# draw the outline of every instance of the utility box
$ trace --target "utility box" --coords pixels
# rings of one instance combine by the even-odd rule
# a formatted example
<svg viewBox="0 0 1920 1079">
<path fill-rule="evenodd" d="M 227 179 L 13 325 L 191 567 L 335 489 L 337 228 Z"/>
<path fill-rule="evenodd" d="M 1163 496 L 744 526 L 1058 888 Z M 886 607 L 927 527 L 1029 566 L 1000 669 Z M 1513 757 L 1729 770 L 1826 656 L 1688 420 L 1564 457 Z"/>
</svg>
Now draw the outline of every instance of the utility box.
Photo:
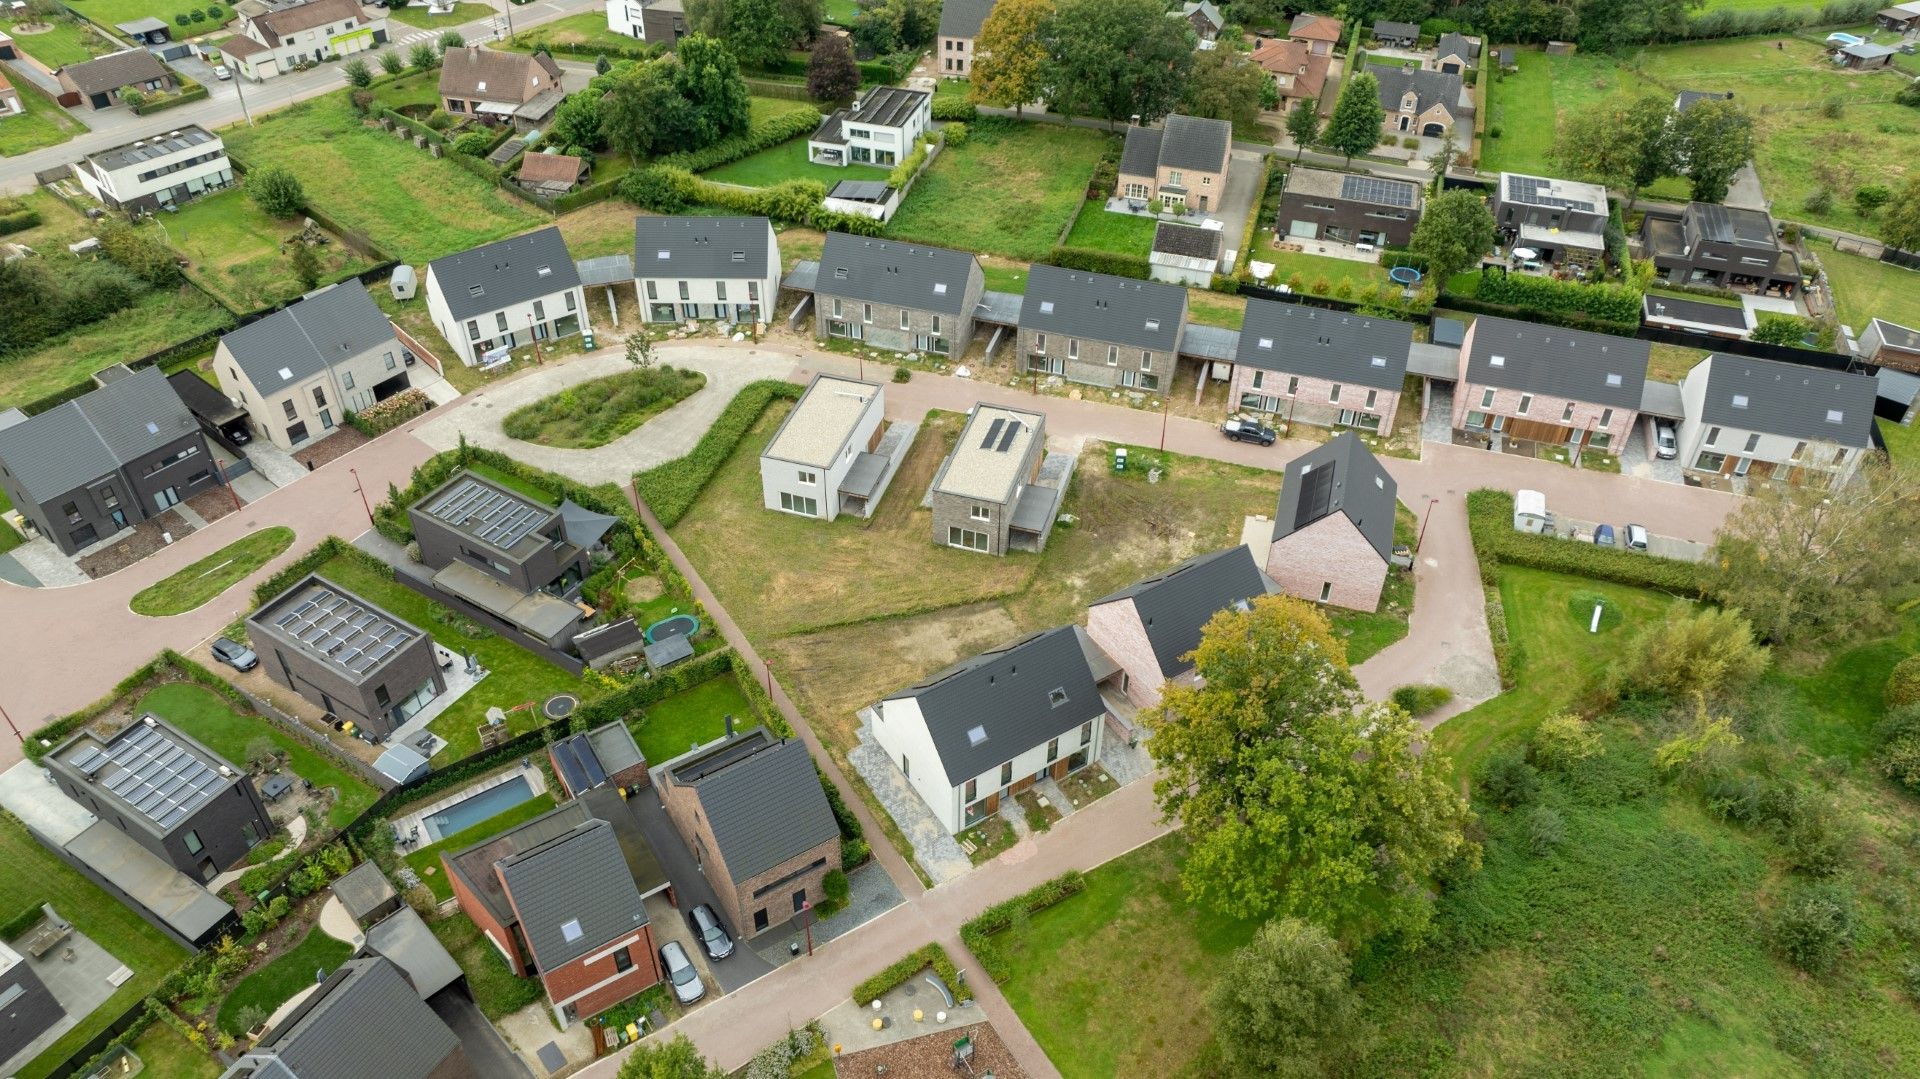
<svg viewBox="0 0 1920 1079">
<path fill-rule="evenodd" d="M 1551 533 L 1553 529 L 1553 517 L 1547 512 L 1545 495 L 1541 492 L 1532 490 L 1519 490 L 1515 494 L 1513 527 L 1518 531 L 1540 534 Z"/>
</svg>

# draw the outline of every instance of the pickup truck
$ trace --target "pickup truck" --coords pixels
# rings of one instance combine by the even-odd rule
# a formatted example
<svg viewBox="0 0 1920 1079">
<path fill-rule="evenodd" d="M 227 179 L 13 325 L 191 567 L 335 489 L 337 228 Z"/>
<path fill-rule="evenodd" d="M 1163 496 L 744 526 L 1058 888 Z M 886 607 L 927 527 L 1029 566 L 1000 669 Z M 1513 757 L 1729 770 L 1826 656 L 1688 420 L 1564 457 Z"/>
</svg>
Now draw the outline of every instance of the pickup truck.
<svg viewBox="0 0 1920 1079">
<path fill-rule="evenodd" d="M 1274 429 L 1251 419 L 1234 418 L 1226 421 L 1220 426 L 1221 433 L 1231 440 L 1238 442 L 1243 441 L 1255 442 L 1263 446 L 1270 446 L 1275 443 L 1277 436 Z"/>
</svg>

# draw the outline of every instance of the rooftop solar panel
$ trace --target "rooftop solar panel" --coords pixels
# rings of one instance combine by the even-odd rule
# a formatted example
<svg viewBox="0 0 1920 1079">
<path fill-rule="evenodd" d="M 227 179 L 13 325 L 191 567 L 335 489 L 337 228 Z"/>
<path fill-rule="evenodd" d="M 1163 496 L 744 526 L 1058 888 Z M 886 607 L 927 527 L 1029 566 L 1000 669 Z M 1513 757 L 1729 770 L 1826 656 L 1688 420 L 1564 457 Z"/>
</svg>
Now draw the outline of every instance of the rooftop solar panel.
<svg viewBox="0 0 1920 1079">
<path fill-rule="evenodd" d="M 1302 475 L 1303 487 L 1294 524 L 1295 529 L 1304 527 L 1325 516 L 1330 509 L 1335 477 L 1335 467 L 1331 462 L 1321 467 L 1312 469 Z"/>
<path fill-rule="evenodd" d="M 1002 418 L 994 418 L 981 444 L 981 449 L 991 449 L 996 441 L 1006 421 Z"/>
<path fill-rule="evenodd" d="M 1382 179 L 1369 176 L 1347 175 L 1342 178 L 1342 199 L 1411 209 L 1415 203 L 1414 185 L 1408 183 Z"/>
<path fill-rule="evenodd" d="M 426 509 L 430 515 L 502 549 L 511 549 L 550 516 L 551 511 L 543 506 L 536 506 L 468 478 L 453 487 Z"/>
<path fill-rule="evenodd" d="M 226 782 L 210 764 L 159 728 L 136 724 L 102 747 L 89 747 L 69 763 L 135 811 L 165 830 L 188 818 Z"/>
<path fill-rule="evenodd" d="M 274 619 L 274 623 L 316 655 L 354 675 L 365 674 L 398 649 L 409 637 L 408 630 L 348 595 L 323 587 L 317 587 L 292 605 L 288 612 Z"/>
</svg>

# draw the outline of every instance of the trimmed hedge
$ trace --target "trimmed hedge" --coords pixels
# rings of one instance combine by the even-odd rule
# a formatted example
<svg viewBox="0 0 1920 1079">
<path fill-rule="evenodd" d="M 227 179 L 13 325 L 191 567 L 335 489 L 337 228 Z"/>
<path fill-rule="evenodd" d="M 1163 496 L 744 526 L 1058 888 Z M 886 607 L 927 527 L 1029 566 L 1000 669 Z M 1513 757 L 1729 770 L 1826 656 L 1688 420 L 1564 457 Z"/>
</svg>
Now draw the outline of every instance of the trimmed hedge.
<svg viewBox="0 0 1920 1079">
<path fill-rule="evenodd" d="M 891 170 L 887 183 L 890 188 L 897 190 L 904 188 L 926 162 L 932 144 L 931 140 L 923 139 L 918 141 L 913 151 Z"/>
<path fill-rule="evenodd" d="M 872 1001 L 904 983 L 930 965 L 953 994 L 958 1004 L 965 1004 L 973 1001 L 973 995 L 962 979 L 955 963 L 938 942 L 932 942 L 908 954 L 856 986 L 851 996 L 856 1004 L 864 1008 Z"/>
<path fill-rule="evenodd" d="M 1527 274 L 1503 273 L 1483 273 L 1475 295 L 1486 302 L 1536 310 L 1575 314 L 1599 321 L 1636 326 L 1642 312 L 1642 290 L 1630 284 L 1586 284 Z"/>
<path fill-rule="evenodd" d="M 0 213 L 0 236 L 11 234 L 35 227 L 42 223 L 42 217 L 38 212 L 28 207 L 21 206 L 15 209 L 10 209 Z"/>
<path fill-rule="evenodd" d="M 1504 490 L 1478 489 L 1466 496 L 1473 547 L 1484 568 L 1491 564 L 1513 564 L 1698 598 L 1706 590 L 1702 566 L 1616 547 L 1605 547 L 1561 538 L 1517 531 L 1512 527 L 1513 495 Z"/>
<path fill-rule="evenodd" d="M 664 527 L 671 527 L 681 520 L 717 471 L 734 452 L 742 438 L 775 399 L 798 400 L 804 388 L 783 381 L 763 380 L 744 386 L 689 454 L 637 474 L 634 480 L 635 491 L 651 509 Z"/>
<path fill-rule="evenodd" d="M 0 922 L 0 940 L 12 942 L 34 927 L 44 917 L 43 902 L 34 902 L 4 922 Z"/>
<path fill-rule="evenodd" d="M 961 927 L 961 939 L 994 982 L 1003 982 L 1009 973 L 1006 958 L 992 936 L 1010 927 L 1017 919 L 1045 909 L 1083 891 L 1086 887 L 1085 876 L 1078 870 L 1070 870 L 1020 895 L 990 906 Z"/>
<path fill-rule="evenodd" d="M 334 535 L 327 535 L 312 549 L 259 584 L 254 591 L 254 605 L 255 609 L 264 605 L 323 564 L 331 560 L 350 546 L 347 542 Z"/>
<path fill-rule="evenodd" d="M 132 109 L 134 114 L 142 116 L 148 115 L 193 102 L 207 99 L 210 95 L 208 88 L 190 79 L 181 77 L 182 89 L 177 93 L 144 102 Z"/>
<path fill-rule="evenodd" d="M 978 118 L 979 110 L 971 101 L 951 95 L 942 96 L 935 95 L 932 105 L 932 118 L 937 121 L 946 122 L 972 122 Z"/>
<path fill-rule="evenodd" d="M 665 155 L 657 159 L 656 164 L 675 166 L 696 173 L 710 170 L 736 161 L 813 132 L 823 118 L 817 109 L 805 108 L 754 123 L 746 133 L 729 137 L 698 150 Z"/>
<path fill-rule="evenodd" d="M 1150 279 L 1150 261 L 1145 257 L 1097 249 L 1056 246 L 1045 260 L 1049 263 L 1062 268 L 1082 270 L 1144 280 Z"/>
</svg>

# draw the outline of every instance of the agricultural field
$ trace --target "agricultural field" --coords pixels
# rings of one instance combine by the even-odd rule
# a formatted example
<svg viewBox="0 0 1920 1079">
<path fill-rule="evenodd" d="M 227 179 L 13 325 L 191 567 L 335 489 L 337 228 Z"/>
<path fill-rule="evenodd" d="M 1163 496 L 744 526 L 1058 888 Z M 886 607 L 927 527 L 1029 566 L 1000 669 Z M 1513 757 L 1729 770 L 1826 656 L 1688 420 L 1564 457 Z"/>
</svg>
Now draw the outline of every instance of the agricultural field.
<svg viewBox="0 0 1920 1079">
<path fill-rule="evenodd" d="M 262 210 L 240 190 L 231 190 L 192 202 L 162 221 L 172 246 L 188 259 L 187 275 L 233 311 L 244 313 L 264 309 L 307 292 L 293 271 L 290 239 L 301 232 L 301 218 L 275 219 Z M 331 242 L 311 248 L 317 257 L 321 283 L 338 280 L 371 267 L 372 263 L 332 236 Z"/>
<path fill-rule="evenodd" d="M 946 148 L 921 176 L 884 234 L 893 238 L 1031 260 L 1047 255 L 1073 216 L 1096 164 L 1114 136 L 1091 130 L 1054 125 L 985 119 L 970 126 L 971 137 L 965 146 Z"/>
</svg>

